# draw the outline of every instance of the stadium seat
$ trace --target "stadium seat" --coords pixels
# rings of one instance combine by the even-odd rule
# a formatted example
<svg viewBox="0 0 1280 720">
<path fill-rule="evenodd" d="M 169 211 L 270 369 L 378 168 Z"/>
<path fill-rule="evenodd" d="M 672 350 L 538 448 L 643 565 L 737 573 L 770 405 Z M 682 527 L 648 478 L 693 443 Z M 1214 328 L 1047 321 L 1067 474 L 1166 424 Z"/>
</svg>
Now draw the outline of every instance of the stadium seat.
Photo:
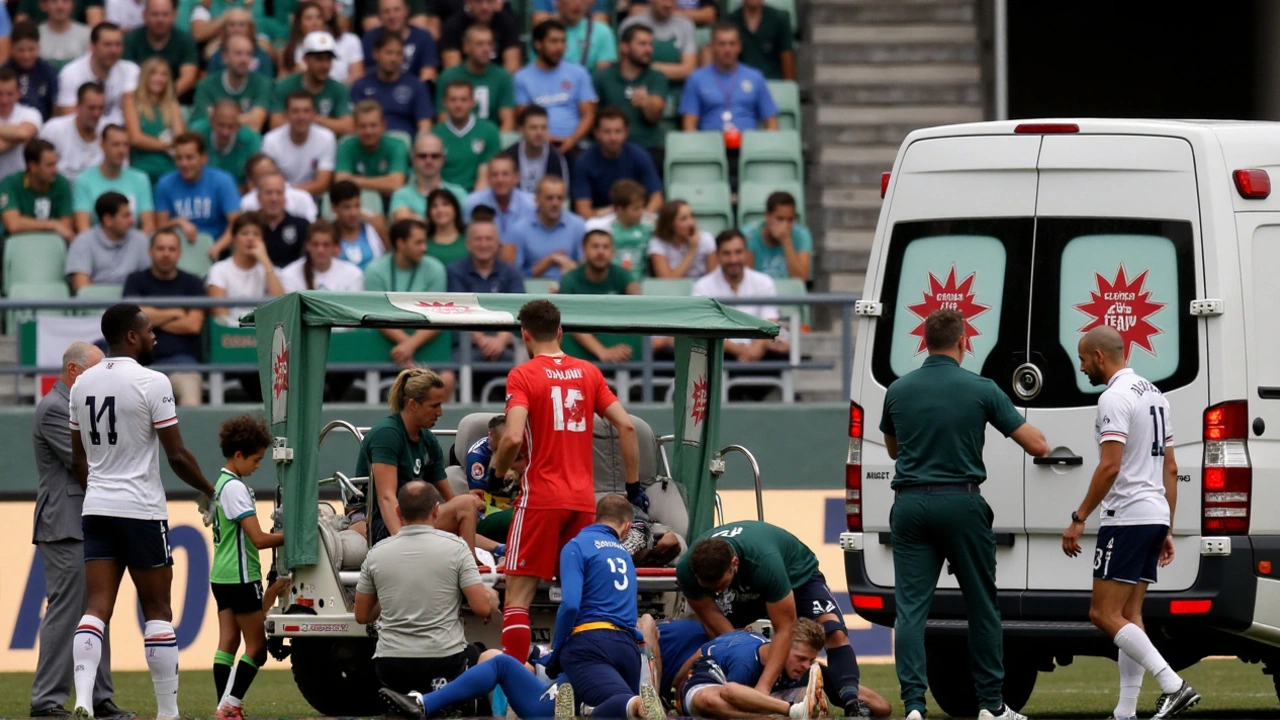
<svg viewBox="0 0 1280 720">
<path fill-rule="evenodd" d="M 708 232 L 714 236 L 723 230 L 734 226 L 731 197 L 728 185 L 722 182 L 703 184 L 678 184 L 668 183 L 670 199 L 684 200 L 692 209 L 700 230 Z"/>
<path fill-rule="evenodd" d="M 67 252 L 67 242 L 56 233 L 41 232 L 14 234 L 3 243 L 3 288 L 6 296 L 11 294 L 11 288 L 17 283 L 65 283 L 65 264 Z"/>
<path fill-rule="evenodd" d="M 524 281 L 526 294 L 551 294 L 554 290 L 558 290 L 559 284 L 557 280 L 542 278 L 526 278 Z"/>
<path fill-rule="evenodd" d="M 381 196 L 376 190 L 361 190 L 361 207 L 366 213 L 374 215 L 385 215 L 384 203 Z M 335 218 L 329 194 L 327 192 L 322 195 L 319 211 L 321 217 L 331 220 Z"/>
<path fill-rule="evenodd" d="M 750 131 L 742 133 L 742 139 L 739 162 L 739 182 L 765 182 L 790 181 L 803 182 L 804 176 L 802 146 L 799 130 L 780 130 L 776 131 Z"/>
<path fill-rule="evenodd" d="M 669 279 L 651 278 L 644 278 L 641 282 L 642 295 L 685 297 L 690 296 L 693 288 L 694 280 L 690 278 L 673 278 Z"/>
<path fill-rule="evenodd" d="M 806 296 L 808 292 L 804 281 L 797 278 L 786 278 L 782 279 L 774 278 L 775 287 L 779 296 Z M 785 318 L 788 318 L 799 312 L 802 324 L 808 327 L 811 323 L 811 310 L 809 305 L 779 305 L 780 321 L 785 327 Z"/>
<path fill-rule="evenodd" d="M 214 239 L 206 233 L 200 233 L 193 244 L 183 244 L 182 253 L 177 264 L 178 269 L 203 279 L 214 262 L 208 256 L 208 250 L 214 243 Z"/>
<path fill-rule="evenodd" d="M 695 36 L 697 45 L 700 50 L 710 44 L 712 32 L 710 27 L 700 26 L 695 29 Z"/>
<path fill-rule="evenodd" d="M 388 130 L 385 134 L 386 137 L 399 139 L 405 144 L 406 148 L 412 151 L 414 140 L 410 133 L 404 131 L 392 130 Z"/>
<path fill-rule="evenodd" d="M 769 80 L 767 83 L 768 89 L 779 110 L 779 125 L 781 129 L 801 130 L 802 124 L 800 94 L 799 86 L 796 82 L 784 80 Z"/>
<path fill-rule="evenodd" d="M 502 131 L 500 134 L 500 144 L 501 148 L 506 149 L 520 142 L 521 136 L 519 132 L 515 131 Z"/>
<path fill-rule="evenodd" d="M 665 144 L 664 175 L 669 197 L 678 197 L 671 192 L 671 188 L 678 183 L 727 183 L 729 176 L 723 136 L 720 132 L 699 131 L 695 132 L 671 132 L 666 135 Z"/>
<path fill-rule="evenodd" d="M 92 283 L 80 289 L 76 294 L 76 298 L 87 299 L 118 299 L 122 297 L 123 291 L 123 284 Z"/>
<path fill-rule="evenodd" d="M 6 294 L 10 299 L 19 300 L 45 300 L 68 299 L 70 295 L 68 287 L 65 282 L 16 282 L 8 290 Z M 12 310 L 7 313 L 6 334 L 15 335 L 21 322 L 32 319 L 35 315 L 47 316 L 62 316 L 66 314 L 63 310 L 50 309 L 43 310 Z"/>
<path fill-rule="evenodd" d="M 739 188 L 737 215 L 737 228 L 745 228 L 764 219 L 768 196 L 777 191 L 789 192 L 796 200 L 797 204 L 796 210 L 798 223 L 803 223 L 805 202 L 803 185 L 798 182 L 767 181 L 769 182 L 742 182 Z"/>
</svg>

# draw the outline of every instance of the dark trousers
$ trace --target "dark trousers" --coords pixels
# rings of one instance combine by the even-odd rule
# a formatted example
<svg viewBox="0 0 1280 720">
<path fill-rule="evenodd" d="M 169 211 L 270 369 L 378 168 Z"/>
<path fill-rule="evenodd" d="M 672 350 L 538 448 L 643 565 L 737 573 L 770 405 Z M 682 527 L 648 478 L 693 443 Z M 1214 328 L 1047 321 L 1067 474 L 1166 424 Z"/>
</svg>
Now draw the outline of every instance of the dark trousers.
<svg viewBox="0 0 1280 720">
<path fill-rule="evenodd" d="M 601 717 L 627 717 L 626 706 L 630 699 L 639 693 L 640 660 L 634 636 L 628 631 L 600 629 L 581 632 L 571 635 L 560 651 L 560 663 L 574 689 L 576 700 L 596 708 L 595 714 Z"/>
<path fill-rule="evenodd" d="M 980 708 L 996 711 L 1002 706 L 1003 662 L 1003 637 L 995 583 L 995 539 L 992 529 L 993 513 L 975 485 L 926 488 L 937 492 L 905 491 L 897 494 L 890 518 L 896 585 L 895 655 L 905 712 L 924 711 L 927 686 L 925 628 L 934 593 L 944 561 L 952 565 L 965 601 L 971 668 Z"/>
<path fill-rule="evenodd" d="M 72 693 L 74 664 L 71 649 L 75 631 L 85 611 L 86 600 L 84 544 L 80 539 L 38 543 L 44 571 L 48 606 L 40 628 L 39 656 L 31 690 L 31 709 L 44 710 L 63 706 Z M 94 687 L 93 706 L 113 698 L 113 687 L 110 666 L 109 629 L 103 636 L 102 652 Z"/>
</svg>

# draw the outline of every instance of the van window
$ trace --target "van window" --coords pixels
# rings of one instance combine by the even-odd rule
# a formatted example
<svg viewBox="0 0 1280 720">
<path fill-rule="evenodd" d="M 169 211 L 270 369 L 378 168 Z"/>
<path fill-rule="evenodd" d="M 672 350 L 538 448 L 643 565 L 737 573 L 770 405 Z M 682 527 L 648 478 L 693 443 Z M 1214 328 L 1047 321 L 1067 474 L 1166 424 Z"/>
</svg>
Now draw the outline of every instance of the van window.
<svg viewBox="0 0 1280 720">
<path fill-rule="evenodd" d="M 968 351 L 961 367 L 983 375 L 994 350 L 1003 345 L 1006 352 L 1025 349 L 1027 286 L 1032 224 L 1030 217 L 897 223 L 894 227 L 880 297 L 886 315 L 878 321 L 872 362 L 874 375 L 883 386 L 919 367 L 927 356 L 924 340 L 924 321 L 932 311 L 942 308 L 958 309 L 967 319 Z"/>
</svg>

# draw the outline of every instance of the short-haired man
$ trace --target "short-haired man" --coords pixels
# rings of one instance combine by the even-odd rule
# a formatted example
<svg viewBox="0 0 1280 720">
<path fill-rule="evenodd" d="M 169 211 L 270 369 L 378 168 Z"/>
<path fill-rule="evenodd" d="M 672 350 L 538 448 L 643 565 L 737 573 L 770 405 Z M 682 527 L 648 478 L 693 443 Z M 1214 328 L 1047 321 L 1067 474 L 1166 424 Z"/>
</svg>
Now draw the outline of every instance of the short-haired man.
<svg viewBox="0 0 1280 720">
<path fill-rule="evenodd" d="M 75 293 L 90 284 L 123 284 L 130 274 L 150 266 L 147 237 L 134 227 L 134 219 L 128 198 L 118 192 L 108 192 L 97 199 L 95 209 L 101 223 L 77 235 L 69 247 L 65 263 L 65 272 Z"/>
<path fill-rule="evenodd" d="M 404 42 L 395 34 L 383 32 L 375 42 L 374 47 L 375 70 L 356 80 L 351 89 L 351 97 L 358 104 L 367 101 L 373 101 L 384 110 L 387 127 L 392 130 L 406 133 L 412 136 L 428 131 L 431 127 L 435 111 L 430 94 L 421 80 L 415 76 L 404 73 L 402 69 Z"/>
<path fill-rule="evenodd" d="M 58 154 L 47 140 L 36 138 L 24 146 L 25 172 L 13 174 L 0 181 L 0 218 L 8 235 L 26 232 L 54 232 L 70 243 L 74 238 L 71 184 L 57 172 Z"/>
<path fill-rule="evenodd" d="M 272 264 L 279 268 L 283 268 L 302 257 L 309 227 L 311 223 L 305 219 L 288 212 L 286 191 L 287 185 L 283 176 L 277 170 L 260 176 L 257 190 L 261 205 L 260 215 L 267 229 L 264 239 Z"/>
<path fill-rule="evenodd" d="M 338 144 L 334 178 L 335 182 L 350 181 L 362 190 L 373 190 L 382 195 L 389 195 L 404 186 L 409 164 L 408 149 L 401 139 L 387 136 L 382 107 L 374 100 L 362 100 L 356 106 L 353 115 L 355 119 L 355 134 L 345 138 Z"/>
<path fill-rule="evenodd" d="M 247 212 L 261 209 L 258 189 L 258 184 L 263 177 L 269 174 L 282 174 L 276 162 L 265 154 L 259 153 L 250 157 L 246 162 L 245 168 L 248 191 L 241 199 L 241 210 Z M 318 207 L 313 196 L 288 184 L 286 179 L 285 198 L 286 211 L 313 223 L 318 216 Z"/>
<path fill-rule="evenodd" d="M 239 104 L 233 99 L 225 97 L 217 101 L 211 114 L 206 118 L 192 123 L 189 128 L 205 137 L 211 166 L 228 172 L 234 179 L 238 187 L 243 187 L 247 181 L 245 168 L 248 158 L 261 151 L 263 139 L 260 133 L 242 124 Z"/>
<path fill-rule="evenodd" d="M 673 12 L 678 16 L 688 19 L 699 27 L 710 26 L 717 21 L 719 4 L 712 0 L 675 0 Z M 647 3 L 642 1 L 631 6 L 630 13 L 634 15 L 640 13 Z"/>
<path fill-rule="evenodd" d="M 50 119 L 41 129 L 39 136 L 53 144 L 59 155 L 58 171 L 69 180 L 74 181 L 82 171 L 102 163 L 103 153 L 99 133 L 106 103 L 106 97 L 102 86 L 94 81 L 81 86 L 76 93 L 77 102 L 74 114 Z"/>
<path fill-rule="evenodd" d="M 582 258 L 581 240 L 585 232 L 584 219 L 564 208 L 567 194 L 565 184 L 558 178 L 546 177 L 540 182 L 536 197 L 537 211 L 533 221 L 515 229 L 512 236 L 504 238 L 504 259 L 521 267 L 526 277 L 542 277 L 557 280 L 565 273 L 577 267 Z"/>
<path fill-rule="evenodd" d="M 346 86 L 330 77 L 330 71 L 336 51 L 336 42 L 328 31 L 316 31 L 307 34 L 302 45 L 305 69 L 282 79 L 275 86 L 271 107 L 270 124 L 272 128 L 278 128 L 286 124 L 286 113 L 289 100 L 300 90 L 312 99 L 315 112 L 314 121 L 336 135 L 345 135 L 353 131 L 353 122 L 350 115 L 349 92 Z"/>
<path fill-rule="evenodd" d="M 748 250 L 751 255 L 754 268 L 774 279 L 796 278 L 807 282 L 811 279 L 813 243 L 810 231 L 803 225 L 797 223 L 797 201 L 789 192 L 778 191 L 769 195 L 766 202 L 766 214 L 764 220 L 746 232 Z"/>
<path fill-rule="evenodd" d="M 14 23 L 11 37 L 11 55 L 2 66 L 13 70 L 17 75 L 22 104 L 37 109 L 44 121 L 53 116 L 55 99 L 58 95 L 58 71 L 52 64 L 41 58 L 41 36 L 33 21 L 27 20 Z M 85 54 L 81 52 L 76 57 Z"/>
<path fill-rule="evenodd" d="M 197 84 L 189 122 L 195 123 L 209 116 L 220 99 L 230 99 L 236 103 L 242 125 L 255 131 L 261 131 L 267 118 L 274 83 L 269 76 L 251 70 L 254 57 L 254 46 L 251 40 L 241 35 L 231 35 L 224 40 L 220 49 L 226 68 L 220 73 L 211 73 Z"/>
<path fill-rule="evenodd" d="M 440 37 L 440 47 L 444 69 L 449 69 L 461 64 L 469 55 L 467 48 L 467 32 L 476 25 L 491 29 L 491 37 L 488 45 L 490 61 L 511 73 L 516 72 L 522 64 L 520 35 L 513 15 L 503 11 L 503 0 L 465 0 L 462 11 L 453 14 L 442 25 Z"/>
<path fill-rule="evenodd" d="M 449 288 L 445 268 L 437 259 L 426 255 L 427 238 L 425 222 L 415 219 L 404 219 L 395 221 L 389 230 L 390 252 L 370 262 L 365 271 L 365 290 L 387 292 L 444 292 Z M 416 366 L 415 356 L 418 351 L 442 333 L 436 329 L 422 329 L 408 331 L 397 328 L 384 328 L 379 331 L 392 343 L 391 360 L 404 368 Z M 445 384 L 446 396 L 452 397 L 457 375 L 451 371 L 439 373 Z"/>
<path fill-rule="evenodd" d="M 177 267 L 183 248 L 183 241 L 173 229 L 161 229 L 150 238 L 150 268 L 133 273 L 125 280 L 123 296 L 133 298 L 204 297 L 206 293 L 202 279 Z M 204 309 L 158 307 L 144 304 L 141 308 L 151 322 L 156 339 L 155 362 L 167 365 L 195 365 L 201 361 L 205 314 Z M 200 406 L 202 399 L 201 374 L 193 372 L 168 373 L 179 407 Z"/>
<path fill-rule="evenodd" d="M 465 60 L 450 67 L 443 72 L 437 85 L 437 107 L 444 108 L 445 104 L 444 90 L 455 81 L 464 80 L 472 85 L 475 103 L 473 111 L 478 118 L 492 122 L 503 132 L 515 130 L 515 97 L 512 76 L 502 67 L 492 62 L 494 33 L 489 26 L 482 24 L 472 24 L 466 30 L 462 45 Z M 444 121 L 448 113 L 442 112 L 440 120 Z M 487 3 L 493 0 L 478 0 Z"/>
<path fill-rule="evenodd" d="M 460 204 L 465 202 L 470 191 L 466 188 L 446 181 L 441 177 L 445 151 L 442 140 L 436 134 L 420 134 L 415 141 L 412 157 L 413 171 L 413 180 L 391 194 L 390 213 L 393 220 L 399 220 L 413 218 L 425 218 L 427 214 L 426 196 L 432 191 L 441 188 L 449 191 L 458 199 Z"/>
<path fill-rule="evenodd" d="M 796 58 L 793 29 L 790 14 L 784 10 L 769 5 L 763 0 L 743 0 L 742 5 L 728 15 L 728 21 L 738 27 L 743 46 L 741 56 L 742 63 L 761 71 L 768 80 L 796 80 Z"/>
<path fill-rule="evenodd" d="M 40 112 L 34 108 L 22 105 L 18 102 L 20 97 L 18 76 L 12 68 L 2 67 L 0 71 L 0 179 L 22 171 L 24 167 L 23 148 L 26 142 L 36 137 L 43 123 Z"/>
<path fill-rule="evenodd" d="M 555 0 L 557 12 L 553 18 L 564 26 L 566 38 L 565 61 L 583 66 L 590 72 L 604 68 L 617 60 L 617 41 L 612 28 L 607 20 L 601 20 L 587 15 L 591 0 Z"/>
<path fill-rule="evenodd" d="M 525 293 L 524 278 L 518 269 L 499 258 L 500 245 L 498 228 L 492 220 L 475 220 L 467 226 L 466 244 L 469 256 L 450 263 L 447 267 L 448 281 L 448 291 L 480 294 L 491 293 Z M 509 342 L 510 333 L 503 344 L 504 348 Z"/>
<path fill-rule="evenodd" d="M 572 183 L 572 195 L 575 212 L 585 218 L 609 214 L 612 210 L 610 192 L 617 181 L 626 179 L 640 183 L 649 194 L 646 210 L 656 212 L 663 203 L 662 183 L 649 153 L 641 146 L 628 140 L 628 123 L 626 115 L 617 107 L 604 107 L 597 116 L 595 132 L 596 144 L 581 153 L 574 167 Z"/>
<path fill-rule="evenodd" d="M 612 107 L 624 114 L 628 127 L 628 139 L 642 147 L 648 152 L 655 167 L 660 175 L 664 156 L 665 129 L 661 125 L 669 91 L 668 79 L 652 66 L 655 48 L 653 31 L 645 25 L 633 23 L 623 30 L 619 46 L 619 63 L 593 73 L 593 83 L 602 108 Z M 689 33 L 694 33 L 690 24 Z"/>
<path fill-rule="evenodd" d="M 206 148 L 203 136 L 187 131 L 174 139 L 174 157 L 176 169 L 162 177 L 156 186 L 155 199 L 158 226 L 165 227 L 173 218 L 190 243 L 200 233 L 205 233 L 216 240 L 209 251 L 210 257 L 216 258 L 231 245 L 230 225 L 239 214 L 239 194 L 234 180 L 228 172 L 209 166 Z"/>
<path fill-rule="evenodd" d="M 58 77 L 56 115 L 65 115 L 73 112 L 78 102 L 78 90 L 84 84 L 90 82 L 101 83 L 105 93 L 105 105 L 102 123 L 124 124 L 122 102 L 125 95 L 136 90 L 140 69 L 136 63 L 123 59 L 123 32 L 120 27 L 108 22 L 93 27 L 90 37 L 90 53 L 63 66 Z"/>
<path fill-rule="evenodd" d="M 145 0 L 144 25 L 129 32 L 125 37 L 123 58 L 140 65 L 152 56 L 163 57 L 170 68 L 176 97 L 183 98 L 194 89 L 197 79 L 199 61 L 195 39 L 188 33 L 175 27 L 175 0 Z"/>
<path fill-rule="evenodd" d="M 563 62 L 566 48 L 565 26 L 557 20 L 548 20 L 535 27 L 533 34 L 533 44 L 536 54 L 536 60 L 517 72 L 514 79 L 516 99 L 518 109 L 531 104 L 539 105 L 548 111 L 549 131 L 557 149 L 568 157 L 574 157 L 579 143 L 587 136 L 594 122 L 597 97 L 589 75 L 583 66 L 572 62 Z"/>
<path fill-rule="evenodd" d="M 313 103 L 304 89 L 290 93 L 287 102 L 287 123 L 270 131 L 264 136 L 262 150 L 275 161 L 276 165 L 291 185 L 312 195 L 319 195 L 328 190 L 332 182 L 336 163 L 337 142 L 334 132 L 320 122 Z"/>
<path fill-rule="evenodd" d="M 404 59 L 402 63 L 402 72 L 426 82 L 436 79 L 436 67 L 440 64 L 435 37 L 428 31 L 409 23 L 409 10 L 405 0 L 378 0 L 378 17 L 381 26 L 365 33 L 363 40 L 364 56 L 366 63 L 373 63 L 375 43 L 382 34 L 391 33 L 400 37 L 403 43 Z"/>
<path fill-rule="evenodd" d="M 741 48 L 738 28 L 733 24 L 721 23 L 713 28 L 711 45 L 713 62 L 694 71 L 686 82 L 678 108 L 683 131 L 706 130 L 720 131 L 730 127 L 742 131 L 761 129 L 778 130 L 778 109 L 768 89 L 765 77 L 756 69 L 738 62 Z"/>
<path fill-rule="evenodd" d="M 378 621 L 379 629 L 374 665 L 381 685 L 399 693 L 427 692 L 450 681 L 478 661 L 479 651 L 466 640 L 460 612 L 464 597 L 471 612 L 486 620 L 496 607 L 496 597 L 482 584 L 471 550 L 461 537 L 434 528 L 442 498 L 437 489 L 420 480 L 413 480 L 398 488 L 395 511 L 400 531 L 371 548 L 362 566 L 355 596 L 355 615 L 357 622 L 369 624 Z"/>
<path fill-rule="evenodd" d="M 47 14 L 46 19 L 38 25 L 39 37 L 38 45 L 40 56 L 48 61 L 63 64 L 80 57 L 89 51 L 90 27 L 84 23 L 75 21 L 73 15 L 77 3 L 72 0 L 45 0 L 42 4 Z"/>
<path fill-rule="evenodd" d="M 737 230 L 730 229 L 720 232 L 716 239 L 717 267 L 694 282 L 692 295 L 717 298 L 761 298 L 763 303 L 778 295 L 772 278 L 749 267 L 745 240 Z M 791 348 L 784 332 L 777 339 L 725 340 L 725 354 L 741 362 L 754 362 L 768 357 L 785 357 Z M 771 322 L 777 322 L 779 316 L 777 307 L 769 304 L 735 306 L 739 310 Z"/>
<path fill-rule="evenodd" d="M 521 140 L 499 154 L 510 158 L 516 163 L 520 182 L 520 189 L 531 194 L 536 192 L 538 184 L 544 176 L 559 177 L 567 183 L 571 179 L 567 160 L 549 141 L 548 112 L 538 105 L 527 105 L 522 107 L 518 115 Z"/>
<path fill-rule="evenodd" d="M 488 173 L 489 187 L 467 195 L 465 206 L 468 222 L 477 207 L 488 206 L 494 213 L 493 218 L 504 238 L 513 233 L 527 221 L 531 221 L 536 213 L 536 204 L 533 195 L 517 187 L 518 178 L 515 161 L 508 156 L 499 155 L 490 160 Z"/>
<path fill-rule="evenodd" d="M 446 181 L 478 191 L 488 187 L 487 163 L 501 149 L 499 131 L 493 123 L 476 117 L 472 112 L 475 106 L 473 88 L 468 80 L 458 79 L 450 82 L 444 92 L 446 118 L 432 129 L 432 133 L 441 138 L 445 151 L 445 160 L 441 175 Z"/>
<path fill-rule="evenodd" d="M 638 6 L 643 10 L 633 14 L 621 23 L 618 31 L 624 35 L 629 28 L 637 25 L 648 28 L 651 33 L 652 57 L 651 69 L 661 74 L 674 86 L 681 85 L 698 66 L 698 45 L 695 22 L 677 11 L 677 0 L 651 0 Z M 709 4 L 714 18 L 715 2 Z M 626 54 L 620 47 L 620 56 Z"/>
<path fill-rule="evenodd" d="M 73 205 L 75 229 L 79 234 L 100 221 L 95 208 L 96 200 L 109 192 L 118 192 L 127 198 L 143 234 L 148 235 L 156 229 L 152 184 L 144 171 L 127 166 L 130 150 L 127 131 L 119 125 L 107 125 L 102 132 L 102 160 L 99 165 L 86 169 L 77 176 L 73 184 Z"/>
<path fill-rule="evenodd" d="M 613 262 L 614 250 L 612 237 L 606 230 L 588 230 L 583 239 L 583 264 L 563 276 L 560 281 L 558 293 L 564 295 L 641 295 L 640 285 L 629 272 Z M 621 342 L 607 346 L 595 335 L 588 333 L 573 333 L 573 339 L 585 350 L 603 363 L 622 363 L 630 361 L 633 355 L 633 348 L 629 343 Z"/>
</svg>

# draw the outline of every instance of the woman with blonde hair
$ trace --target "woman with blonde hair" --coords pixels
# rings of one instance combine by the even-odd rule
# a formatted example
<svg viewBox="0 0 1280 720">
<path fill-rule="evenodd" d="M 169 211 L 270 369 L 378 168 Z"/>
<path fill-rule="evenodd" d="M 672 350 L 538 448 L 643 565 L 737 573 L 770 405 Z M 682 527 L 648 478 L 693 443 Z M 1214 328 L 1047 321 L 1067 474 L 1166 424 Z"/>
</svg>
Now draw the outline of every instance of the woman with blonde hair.
<svg viewBox="0 0 1280 720">
<path fill-rule="evenodd" d="M 305 0 L 299 3 L 294 13 L 287 41 L 280 54 L 279 65 L 279 77 L 283 78 L 304 69 L 302 42 L 309 33 L 320 31 L 328 32 L 335 38 L 335 51 L 330 70 L 330 79 L 349 85 L 364 75 L 363 47 L 357 37 L 341 30 L 335 18 L 326 19 L 324 6 L 319 2 Z"/>
<path fill-rule="evenodd" d="M 691 206 L 679 199 L 665 202 L 661 207 L 657 219 L 654 237 L 649 241 L 648 251 L 651 269 L 656 278 L 698 278 L 714 270 L 717 266 L 715 241 L 710 233 L 699 230 Z"/>
<path fill-rule="evenodd" d="M 122 107 L 131 148 L 130 163 L 133 167 L 146 173 L 153 184 L 176 167 L 172 156 L 174 138 L 186 131 L 170 68 L 163 56 L 153 56 L 141 65 L 137 89 L 123 97 Z"/>
</svg>

